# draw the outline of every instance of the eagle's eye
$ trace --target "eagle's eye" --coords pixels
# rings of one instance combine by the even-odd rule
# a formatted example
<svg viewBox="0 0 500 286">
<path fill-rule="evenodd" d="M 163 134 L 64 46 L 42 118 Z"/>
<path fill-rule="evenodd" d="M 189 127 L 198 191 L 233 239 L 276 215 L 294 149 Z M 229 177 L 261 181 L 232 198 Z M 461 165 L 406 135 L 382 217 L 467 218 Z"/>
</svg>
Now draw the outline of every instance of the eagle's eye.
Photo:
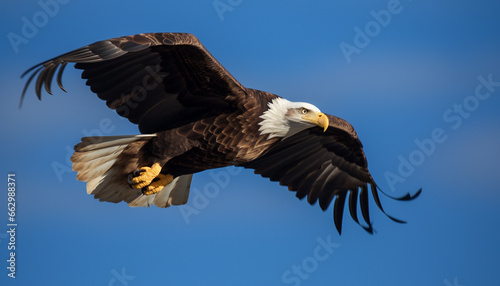
<svg viewBox="0 0 500 286">
<path fill-rule="evenodd" d="M 310 111 L 309 110 L 305 108 L 301 108 L 301 111 L 300 112 L 305 115 L 306 114 Z"/>
</svg>

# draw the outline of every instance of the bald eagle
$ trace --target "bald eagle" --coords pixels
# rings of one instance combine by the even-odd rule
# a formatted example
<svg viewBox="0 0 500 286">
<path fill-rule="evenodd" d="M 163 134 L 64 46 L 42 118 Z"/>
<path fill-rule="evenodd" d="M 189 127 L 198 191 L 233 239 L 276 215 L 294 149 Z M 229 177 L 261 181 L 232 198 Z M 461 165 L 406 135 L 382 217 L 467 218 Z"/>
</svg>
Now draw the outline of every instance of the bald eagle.
<svg viewBox="0 0 500 286">
<path fill-rule="evenodd" d="M 75 146 L 71 161 L 78 180 L 87 182 L 87 193 L 102 201 L 117 203 L 123 201 L 134 207 L 158 206 L 163 208 L 187 203 L 192 175 L 205 170 L 229 166 L 239 166 L 253 169 L 255 173 L 288 187 L 300 199 L 306 197 L 310 204 L 318 203 L 324 211 L 335 197 L 333 218 L 337 231 L 341 233 L 343 211 L 347 195 L 351 218 L 369 232 L 373 231 L 368 209 L 369 185 L 376 204 L 384 214 L 378 195 L 379 190 L 367 168 L 367 161 L 360 141 L 353 127 L 343 119 L 323 113 L 314 105 L 302 102 L 292 102 L 274 94 L 244 87 L 209 53 L 194 35 L 183 33 L 148 33 L 115 38 L 94 43 L 38 64 L 25 72 L 22 77 L 31 73 L 22 93 L 21 105 L 30 82 L 36 78 L 35 89 L 37 97 L 41 99 L 42 87 L 51 95 L 51 82 L 56 72 L 58 86 L 65 91 L 61 81 L 62 74 L 67 63 L 75 63 L 75 68 L 83 70 L 82 77 L 94 93 L 121 116 L 138 125 L 141 135 L 129 136 L 85 137 Z M 407 194 L 397 200 L 411 200 L 418 196 L 420 190 L 414 195 Z M 357 210 L 358 200 L 364 222 L 360 223 Z M 387 216 L 397 222 L 403 221 Z"/>
</svg>

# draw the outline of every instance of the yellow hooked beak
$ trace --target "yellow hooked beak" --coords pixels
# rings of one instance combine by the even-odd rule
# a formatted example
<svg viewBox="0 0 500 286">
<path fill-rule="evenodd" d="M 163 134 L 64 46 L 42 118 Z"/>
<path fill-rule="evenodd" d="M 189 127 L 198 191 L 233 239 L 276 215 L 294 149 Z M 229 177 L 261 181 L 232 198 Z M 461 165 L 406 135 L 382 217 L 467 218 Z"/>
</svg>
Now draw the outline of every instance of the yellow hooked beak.
<svg viewBox="0 0 500 286">
<path fill-rule="evenodd" d="M 301 117 L 303 119 L 317 125 L 322 128 L 323 128 L 324 133 L 326 131 L 329 125 L 329 121 L 327 116 L 324 113 L 320 112 L 316 113 L 310 112 L 309 113 Z"/>
</svg>

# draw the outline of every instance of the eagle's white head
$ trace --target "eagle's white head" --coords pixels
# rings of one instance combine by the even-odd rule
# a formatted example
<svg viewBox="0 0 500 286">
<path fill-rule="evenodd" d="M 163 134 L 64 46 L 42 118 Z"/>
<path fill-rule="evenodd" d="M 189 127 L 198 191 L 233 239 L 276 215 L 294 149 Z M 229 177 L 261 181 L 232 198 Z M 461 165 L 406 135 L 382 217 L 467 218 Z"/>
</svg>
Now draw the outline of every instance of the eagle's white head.
<svg viewBox="0 0 500 286">
<path fill-rule="evenodd" d="M 269 138 L 279 137 L 286 138 L 291 136 L 301 131 L 314 126 L 320 126 L 325 132 L 329 125 L 328 117 L 315 106 L 311 104 L 303 102 L 291 102 L 283 98 L 276 98 L 268 104 L 268 110 L 263 113 L 260 117 L 262 120 L 259 124 L 260 126 L 259 131 L 261 135 L 265 134 L 269 134 Z"/>
</svg>

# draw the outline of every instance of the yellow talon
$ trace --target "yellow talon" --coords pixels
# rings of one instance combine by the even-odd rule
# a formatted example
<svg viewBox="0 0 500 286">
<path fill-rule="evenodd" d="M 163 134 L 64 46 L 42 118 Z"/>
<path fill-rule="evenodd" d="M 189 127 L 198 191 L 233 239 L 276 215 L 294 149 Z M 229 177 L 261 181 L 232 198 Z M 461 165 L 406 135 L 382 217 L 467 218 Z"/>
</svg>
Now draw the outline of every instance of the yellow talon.
<svg viewBox="0 0 500 286">
<path fill-rule="evenodd" d="M 131 182 L 131 187 L 137 189 L 141 189 L 151 184 L 152 181 L 159 175 L 162 168 L 157 162 L 150 167 L 142 167 L 139 169 L 144 170 L 139 176 L 134 177 L 130 180 Z"/>
<path fill-rule="evenodd" d="M 153 182 L 147 186 L 143 192 L 144 195 L 150 195 L 155 194 L 161 191 L 166 185 L 170 184 L 173 180 L 173 176 L 169 174 L 168 175 L 160 174 L 159 174 Z"/>
</svg>

